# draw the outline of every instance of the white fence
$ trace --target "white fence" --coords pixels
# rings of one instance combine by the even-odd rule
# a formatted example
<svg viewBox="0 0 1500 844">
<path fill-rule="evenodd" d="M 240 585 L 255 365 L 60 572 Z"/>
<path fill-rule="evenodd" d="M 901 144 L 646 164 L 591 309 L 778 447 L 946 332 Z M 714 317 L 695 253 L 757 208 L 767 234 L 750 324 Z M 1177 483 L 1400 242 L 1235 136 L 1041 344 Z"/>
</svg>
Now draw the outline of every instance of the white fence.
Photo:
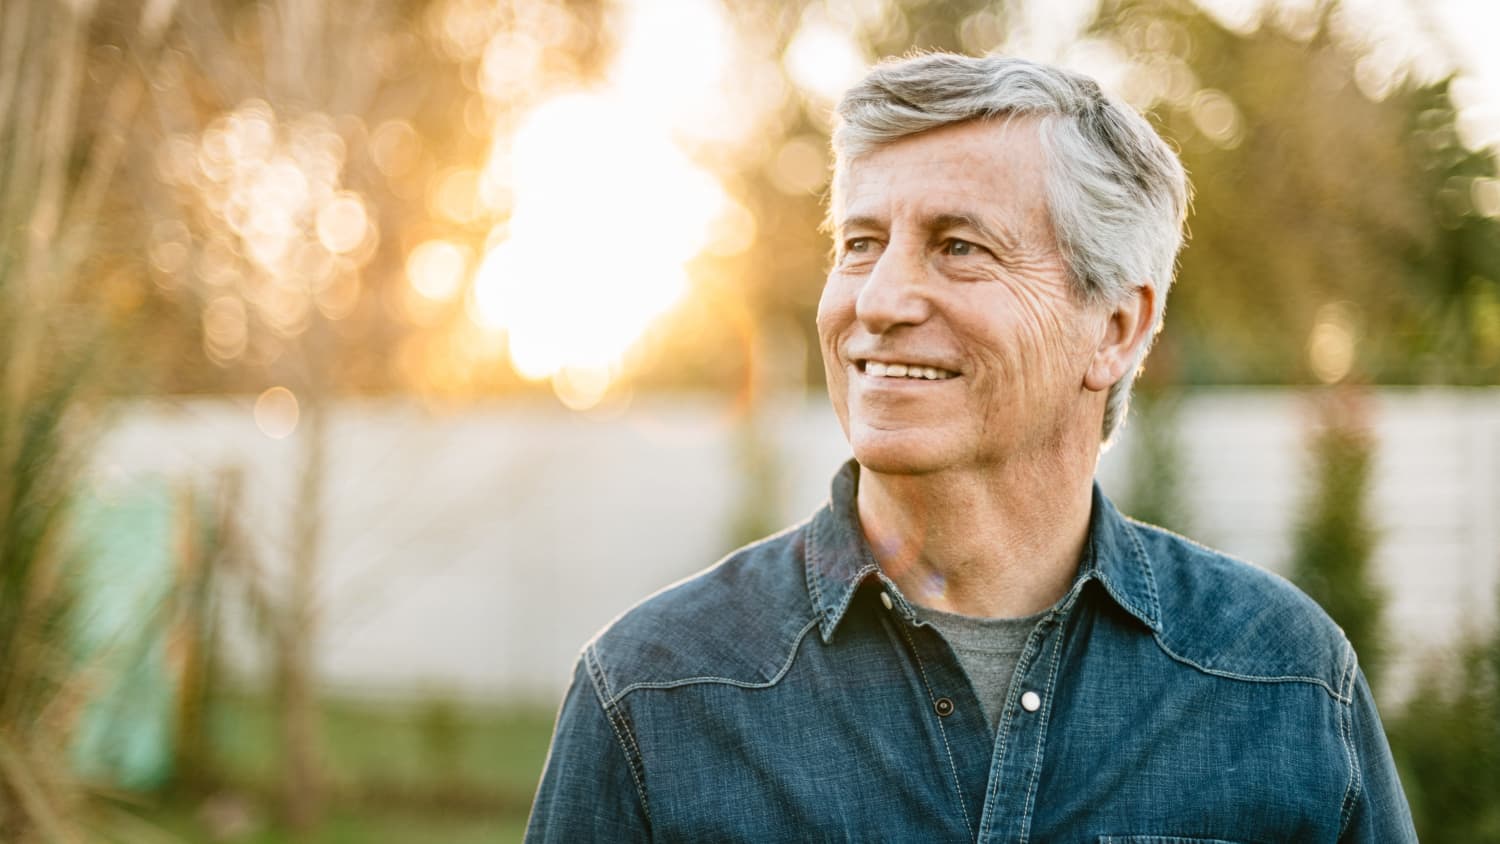
<svg viewBox="0 0 1500 844">
<path fill-rule="evenodd" d="M 612 417 L 581 415 L 553 407 L 494 404 L 443 415 L 414 403 L 353 401 L 337 404 L 331 416 L 320 586 L 324 621 L 315 649 L 318 670 L 329 687 L 376 694 L 551 699 L 560 693 L 580 644 L 613 616 L 663 585 L 698 570 L 730 550 L 733 526 L 750 496 L 734 412 L 710 399 L 652 399 Z M 1396 698 L 1409 690 L 1415 665 L 1466 627 L 1493 624 L 1500 563 L 1500 389 L 1377 392 L 1371 415 L 1379 443 L 1372 508 L 1381 531 L 1376 568 L 1392 599 L 1388 614 L 1396 647 L 1390 692 Z M 1275 570 L 1284 569 L 1297 508 L 1305 497 L 1305 436 L 1311 413 L 1305 396 L 1288 390 L 1199 391 L 1184 399 L 1179 426 L 1195 538 Z M 140 404 L 127 410 L 99 452 L 101 490 L 144 477 L 207 485 L 221 468 L 238 467 L 246 478 L 240 520 L 259 564 L 272 575 L 284 571 L 302 435 L 272 441 L 255 427 L 248 399 L 197 399 Z M 817 507 L 847 449 L 825 401 L 786 403 L 765 418 L 778 494 L 770 509 L 787 524 Z M 1129 432 L 1101 465 L 1101 481 L 1110 492 L 1125 489 Z M 253 672 L 262 663 L 253 639 L 240 624 L 229 635 L 230 654 L 241 670 Z"/>
</svg>

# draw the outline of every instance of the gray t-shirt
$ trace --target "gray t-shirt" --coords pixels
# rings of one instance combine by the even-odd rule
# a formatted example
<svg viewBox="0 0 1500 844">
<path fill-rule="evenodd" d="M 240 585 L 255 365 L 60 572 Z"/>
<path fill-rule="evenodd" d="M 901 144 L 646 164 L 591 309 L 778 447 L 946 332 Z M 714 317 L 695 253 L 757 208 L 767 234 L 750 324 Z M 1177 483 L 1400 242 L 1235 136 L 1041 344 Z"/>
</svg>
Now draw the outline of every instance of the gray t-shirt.
<svg viewBox="0 0 1500 844">
<path fill-rule="evenodd" d="M 998 729 L 998 720 L 1011 684 L 1016 664 L 1029 636 L 1046 611 L 1022 618 L 981 618 L 949 613 L 915 605 L 916 616 L 936 628 L 955 653 L 972 684 L 992 730 Z"/>
</svg>

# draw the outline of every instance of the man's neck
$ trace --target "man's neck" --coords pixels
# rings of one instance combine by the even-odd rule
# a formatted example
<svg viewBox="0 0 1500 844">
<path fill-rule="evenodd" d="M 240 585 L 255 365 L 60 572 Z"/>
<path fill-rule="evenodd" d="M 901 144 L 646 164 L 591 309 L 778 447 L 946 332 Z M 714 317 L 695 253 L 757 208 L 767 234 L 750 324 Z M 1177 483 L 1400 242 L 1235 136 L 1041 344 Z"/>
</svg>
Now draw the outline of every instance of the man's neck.
<svg viewBox="0 0 1500 844">
<path fill-rule="evenodd" d="M 862 528 L 879 564 L 910 601 L 935 609 L 977 617 L 1021 617 L 1050 608 L 1072 585 L 1086 540 L 1091 510 L 1094 460 L 1052 458 L 1047 465 L 1012 465 L 988 471 L 955 471 L 916 476 L 885 475 L 861 469 L 856 502 Z"/>
</svg>

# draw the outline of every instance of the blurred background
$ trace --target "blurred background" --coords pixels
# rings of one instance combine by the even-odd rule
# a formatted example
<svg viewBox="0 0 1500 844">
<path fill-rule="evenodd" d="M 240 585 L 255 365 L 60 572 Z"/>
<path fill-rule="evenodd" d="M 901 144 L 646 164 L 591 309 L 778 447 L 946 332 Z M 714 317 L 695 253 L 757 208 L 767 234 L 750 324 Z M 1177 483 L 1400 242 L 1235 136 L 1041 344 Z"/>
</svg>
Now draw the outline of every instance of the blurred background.
<svg viewBox="0 0 1500 844">
<path fill-rule="evenodd" d="M 813 322 L 829 246 L 821 233 L 830 106 L 872 61 L 916 48 L 1015 54 L 1080 69 L 1149 116 L 1182 155 L 1197 188 L 1190 242 L 1125 434 L 1104 457 L 1100 479 L 1124 509 L 1286 574 L 1321 601 L 1354 641 L 1377 696 L 1424 841 L 1500 842 L 1500 178 L 1500 6 L 1486 0 L 508 0 L 6 0 L 0 7 L 0 841 L 494 841 L 520 838 L 571 663 L 587 637 L 638 599 L 816 508 L 847 450 L 826 402 Z"/>
</svg>

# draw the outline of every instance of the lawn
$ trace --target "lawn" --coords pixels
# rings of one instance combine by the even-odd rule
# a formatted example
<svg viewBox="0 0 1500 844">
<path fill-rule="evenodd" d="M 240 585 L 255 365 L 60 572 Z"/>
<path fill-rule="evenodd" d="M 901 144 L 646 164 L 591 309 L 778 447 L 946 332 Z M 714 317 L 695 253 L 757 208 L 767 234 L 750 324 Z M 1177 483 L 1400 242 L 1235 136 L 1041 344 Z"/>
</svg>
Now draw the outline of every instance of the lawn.
<svg viewBox="0 0 1500 844">
<path fill-rule="evenodd" d="M 343 700 L 329 702 L 322 708 L 323 768 L 330 800 L 322 824 L 311 834 L 295 838 L 276 823 L 277 744 L 273 713 L 264 702 L 246 697 L 220 701 L 209 720 L 208 741 L 219 787 L 178 789 L 128 798 L 129 811 L 167 835 L 169 841 L 268 844 L 295 841 L 312 844 L 390 844 L 437 841 L 457 843 L 519 841 L 545 757 L 554 713 L 550 708 L 532 705 L 483 708 L 438 701 L 388 704 Z"/>
</svg>

